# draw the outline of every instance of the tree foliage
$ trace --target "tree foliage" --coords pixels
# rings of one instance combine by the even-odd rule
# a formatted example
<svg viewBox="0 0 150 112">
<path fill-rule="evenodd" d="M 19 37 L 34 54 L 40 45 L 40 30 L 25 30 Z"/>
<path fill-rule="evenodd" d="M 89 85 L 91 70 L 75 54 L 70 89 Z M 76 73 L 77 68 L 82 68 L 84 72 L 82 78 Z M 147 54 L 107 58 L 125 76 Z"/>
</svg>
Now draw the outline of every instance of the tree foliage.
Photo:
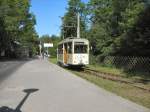
<svg viewBox="0 0 150 112">
<path fill-rule="evenodd" d="M 57 53 L 57 46 L 61 39 L 59 36 L 54 35 L 50 36 L 48 35 L 44 35 L 40 37 L 41 44 L 46 43 L 53 43 L 53 47 L 48 49 L 50 55 L 52 56 L 50 57 L 56 57 Z M 46 51 L 47 49 L 43 49 L 43 51 Z"/>
<path fill-rule="evenodd" d="M 81 3 L 81 0 L 69 0 L 68 2 L 68 6 L 67 11 L 62 19 L 63 20 L 62 23 L 63 21 L 62 30 L 62 35 L 64 38 L 73 37 L 77 37 L 77 14 L 79 13 L 81 17 L 80 20 L 81 36 L 85 36 L 86 25 L 85 22 L 85 5 L 82 1 Z"/>
<path fill-rule="evenodd" d="M 150 45 L 150 38 L 150 25 L 149 27 L 150 22 L 148 18 L 150 17 L 150 4 L 149 0 L 89 0 L 88 4 L 83 3 L 79 0 L 69 0 L 68 3 L 68 8 L 66 14 L 64 15 L 64 19 L 63 24 L 70 25 L 75 24 L 76 27 L 76 22 L 73 21 L 76 20 L 76 11 L 77 9 L 81 9 L 81 14 L 83 18 L 84 16 L 83 28 L 81 31 L 85 33 L 80 37 L 84 38 L 88 38 L 92 47 L 92 54 L 97 55 L 104 57 L 109 55 L 136 56 L 150 56 L 150 49 L 149 51 Z M 76 29 L 70 28 L 68 29 L 64 27 L 64 29 L 68 31 L 68 33 L 64 36 L 66 37 L 69 35 L 75 35 Z"/>
<path fill-rule="evenodd" d="M 36 44 L 37 38 L 38 36 L 35 31 L 34 26 L 36 24 L 35 20 L 35 16 L 31 13 L 29 11 L 30 5 L 30 1 L 28 0 L 1 0 L 0 3 L 0 54 L 4 51 L 10 53 L 12 52 L 12 47 L 13 49 L 15 48 L 15 44 L 18 43 L 22 44 L 22 46 L 27 45 L 25 46 L 30 46 L 31 51 L 32 49 Z"/>
</svg>

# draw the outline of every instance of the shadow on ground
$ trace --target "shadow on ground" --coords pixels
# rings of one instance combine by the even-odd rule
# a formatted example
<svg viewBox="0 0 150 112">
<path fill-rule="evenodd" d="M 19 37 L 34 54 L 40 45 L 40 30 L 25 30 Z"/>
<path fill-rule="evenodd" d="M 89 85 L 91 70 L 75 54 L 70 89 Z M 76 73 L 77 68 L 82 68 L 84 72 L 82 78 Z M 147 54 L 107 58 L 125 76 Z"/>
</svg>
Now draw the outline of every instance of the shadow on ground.
<svg viewBox="0 0 150 112">
<path fill-rule="evenodd" d="M 4 59 L 0 59 L 0 82 L 1 84 L 3 80 L 4 81 L 6 79 L 16 71 L 22 66 L 26 63 L 32 60 L 36 59 L 38 58 L 30 58 L 18 59 L 14 59 L 2 58 Z"/>
<path fill-rule="evenodd" d="M 84 66 L 69 66 L 65 68 L 72 71 L 83 72 L 84 70 Z"/>
<path fill-rule="evenodd" d="M 35 88 L 31 89 L 26 89 L 22 91 L 26 93 L 26 95 L 25 96 L 18 105 L 15 109 L 10 108 L 6 106 L 4 106 L 0 108 L 0 112 L 22 112 L 21 109 L 23 105 L 31 94 L 38 91 L 40 89 L 36 89 Z"/>
</svg>

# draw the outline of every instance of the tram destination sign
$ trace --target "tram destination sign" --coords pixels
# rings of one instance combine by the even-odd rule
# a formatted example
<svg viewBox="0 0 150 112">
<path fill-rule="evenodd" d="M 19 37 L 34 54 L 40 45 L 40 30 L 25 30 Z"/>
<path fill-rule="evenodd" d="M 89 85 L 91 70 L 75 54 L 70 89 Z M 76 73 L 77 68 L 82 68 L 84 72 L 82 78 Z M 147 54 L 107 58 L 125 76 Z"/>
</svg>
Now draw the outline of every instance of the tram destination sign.
<svg viewBox="0 0 150 112">
<path fill-rule="evenodd" d="M 75 42 L 76 45 L 80 45 L 81 43 L 81 45 L 86 43 L 82 42 Z"/>
</svg>

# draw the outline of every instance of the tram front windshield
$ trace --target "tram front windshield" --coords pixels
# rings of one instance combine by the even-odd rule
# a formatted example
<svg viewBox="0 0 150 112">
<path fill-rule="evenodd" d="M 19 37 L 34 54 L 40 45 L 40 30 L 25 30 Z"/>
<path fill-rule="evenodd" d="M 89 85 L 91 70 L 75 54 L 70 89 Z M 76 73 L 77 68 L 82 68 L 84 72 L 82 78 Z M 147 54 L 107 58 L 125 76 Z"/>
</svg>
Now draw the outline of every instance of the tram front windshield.
<svg viewBox="0 0 150 112">
<path fill-rule="evenodd" d="M 82 45 L 78 44 L 80 45 L 75 45 L 74 48 L 74 53 L 87 53 L 88 50 L 86 49 L 88 48 L 87 45 L 84 45 L 80 44 Z"/>
</svg>

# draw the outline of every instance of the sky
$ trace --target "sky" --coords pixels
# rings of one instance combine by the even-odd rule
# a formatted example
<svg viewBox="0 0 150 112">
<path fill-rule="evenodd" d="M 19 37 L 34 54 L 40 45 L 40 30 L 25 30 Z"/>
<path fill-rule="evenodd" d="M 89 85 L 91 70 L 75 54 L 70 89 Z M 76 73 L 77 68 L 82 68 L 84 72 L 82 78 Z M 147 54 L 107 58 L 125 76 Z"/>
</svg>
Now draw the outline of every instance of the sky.
<svg viewBox="0 0 150 112">
<path fill-rule="evenodd" d="M 31 5 L 30 12 L 32 12 L 36 17 L 36 22 L 37 22 L 35 27 L 37 32 L 39 35 L 40 36 L 47 34 L 51 36 L 52 35 L 60 35 L 61 18 L 65 14 L 67 6 L 67 1 L 69 0 L 31 0 Z M 82 1 L 86 2 L 89 0 L 83 0 Z"/>
</svg>

